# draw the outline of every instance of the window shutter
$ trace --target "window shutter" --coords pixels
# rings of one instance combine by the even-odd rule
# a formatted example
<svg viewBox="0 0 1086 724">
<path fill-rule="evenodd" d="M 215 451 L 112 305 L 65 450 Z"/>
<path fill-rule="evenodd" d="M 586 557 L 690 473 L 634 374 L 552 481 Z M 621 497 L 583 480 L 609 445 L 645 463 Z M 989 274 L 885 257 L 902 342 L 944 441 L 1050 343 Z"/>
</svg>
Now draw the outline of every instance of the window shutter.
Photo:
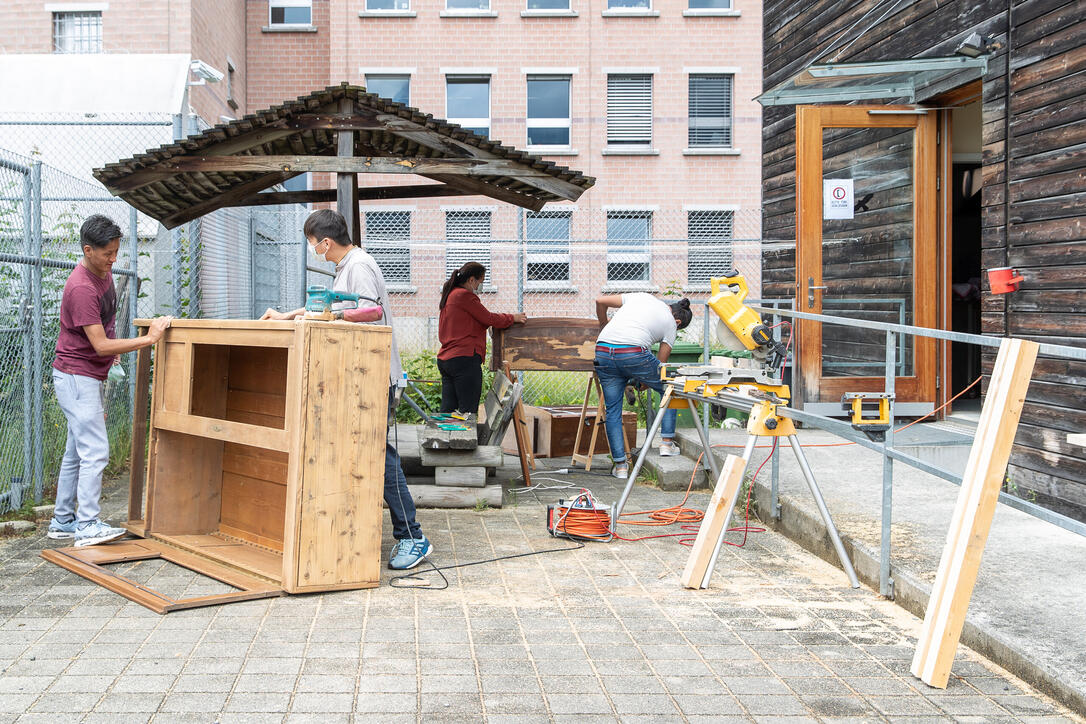
<svg viewBox="0 0 1086 724">
<path fill-rule="evenodd" d="M 629 144 L 649 145 L 652 141 L 652 74 L 639 74 L 637 75 L 608 75 L 607 110 L 607 143 L 616 145 Z"/>
<path fill-rule="evenodd" d="M 490 264 L 491 216 L 490 211 L 464 210 L 446 211 L 446 233 L 447 241 L 445 253 L 446 261 L 446 277 L 469 261 L 474 261 L 482 264 L 488 269 L 488 279 L 487 286 L 489 286 L 491 273 Z M 466 243 L 462 240 L 477 240 L 477 243 Z"/>
<path fill-rule="evenodd" d="M 410 211 L 371 211 L 364 214 L 365 226 L 366 251 L 373 256 L 387 284 L 410 284 L 410 251 L 407 243 L 410 238 Z"/>
<path fill-rule="evenodd" d="M 732 244 L 734 212 L 729 210 L 688 210 L 688 249 L 687 264 L 688 278 L 687 283 L 689 288 L 708 288 L 711 278 L 722 276 L 724 271 L 732 267 Z"/>
<path fill-rule="evenodd" d="M 711 75 L 691 75 L 689 79 L 689 123 L 688 146 L 709 146 L 732 147 L 732 117 L 733 111 L 732 94 L 733 76 L 728 74 L 715 74 Z"/>
</svg>

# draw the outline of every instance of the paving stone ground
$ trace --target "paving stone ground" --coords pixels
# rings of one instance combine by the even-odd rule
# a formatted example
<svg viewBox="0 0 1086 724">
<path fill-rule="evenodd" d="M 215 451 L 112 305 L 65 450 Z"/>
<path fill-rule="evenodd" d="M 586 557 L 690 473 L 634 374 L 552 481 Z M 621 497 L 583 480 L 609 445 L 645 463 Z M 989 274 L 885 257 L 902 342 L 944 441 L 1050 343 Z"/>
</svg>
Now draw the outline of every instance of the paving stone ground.
<svg viewBox="0 0 1086 724">
<path fill-rule="evenodd" d="M 435 590 L 441 578 L 427 573 L 432 589 L 389 587 L 389 571 L 376 589 L 253 601 L 160 616 L 42 560 L 37 553 L 53 543 L 40 534 L 0 544 L 0 723 L 5 722 L 477 722 L 842 722 L 846 721 L 1079 722 L 1085 721 L 964 648 L 960 650 L 947 690 L 931 689 L 908 673 L 920 621 L 868 589 L 849 590 L 844 574 L 775 533 L 750 533 L 744 547 L 724 547 L 709 591 L 684 591 L 677 581 L 689 551 L 672 537 L 634 542 L 589 543 L 583 548 L 447 570 L 449 589 Z M 545 534 L 543 505 L 561 494 L 547 490 L 499 510 L 420 510 L 419 520 L 436 547 L 436 566 L 572 545 Z M 221 585 L 170 564 L 152 561 L 120 566 L 118 572 L 174 595 L 221 591 Z M 638 486 L 626 510 L 651 509 L 679 503 L 681 495 Z M 554 478 L 589 487 L 606 503 L 617 498 L 618 489 L 607 477 L 579 474 Z M 120 515 L 125 505 L 123 480 L 111 486 L 105 513 Z M 621 526 L 624 537 L 678 531 Z M 690 498 L 692 508 L 706 505 L 707 493 Z"/>
</svg>

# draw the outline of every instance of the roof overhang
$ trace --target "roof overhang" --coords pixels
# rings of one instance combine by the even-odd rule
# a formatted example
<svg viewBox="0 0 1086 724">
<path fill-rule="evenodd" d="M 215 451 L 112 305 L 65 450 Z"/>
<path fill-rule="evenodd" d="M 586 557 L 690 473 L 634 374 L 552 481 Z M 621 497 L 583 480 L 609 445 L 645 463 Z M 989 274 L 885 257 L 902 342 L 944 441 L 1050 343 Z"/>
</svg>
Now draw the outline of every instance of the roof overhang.
<svg viewBox="0 0 1086 724">
<path fill-rule="evenodd" d="M 856 63 L 834 63 L 812 64 L 787 80 L 775 86 L 756 98 L 763 106 L 773 106 L 845 102 L 865 100 L 895 100 L 911 103 L 921 102 L 953 87 L 966 84 L 983 76 L 987 68 L 987 57 L 983 55 L 975 58 L 963 56 L 924 58 Z"/>
<path fill-rule="evenodd" d="M 305 172 L 334 172 L 339 180 L 372 173 L 420 176 L 438 183 L 358 188 L 356 183 L 351 195 L 360 200 L 460 195 L 482 195 L 537 211 L 547 202 L 574 201 L 595 182 L 592 177 L 480 136 L 451 123 L 344 83 L 216 127 L 204 132 L 95 170 L 94 175 L 111 193 L 171 228 L 223 207 L 334 200 L 343 201 L 335 189 L 300 192 L 263 193 L 279 183 Z"/>
</svg>

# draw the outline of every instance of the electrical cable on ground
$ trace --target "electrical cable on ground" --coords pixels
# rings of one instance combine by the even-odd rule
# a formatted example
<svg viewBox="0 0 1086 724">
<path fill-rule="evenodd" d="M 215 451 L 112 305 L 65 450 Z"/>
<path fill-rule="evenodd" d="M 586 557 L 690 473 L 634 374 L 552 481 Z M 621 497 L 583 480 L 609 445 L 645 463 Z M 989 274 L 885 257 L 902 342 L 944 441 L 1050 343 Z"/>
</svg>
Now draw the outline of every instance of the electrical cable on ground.
<svg viewBox="0 0 1086 724">
<path fill-rule="evenodd" d="M 432 562 L 427 559 L 423 559 L 431 568 L 425 571 L 394 576 L 389 579 L 389 586 L 395 588 L 416 588 L 427 590 L 439 591 L 449 588 L 449 581 L 442 571 L 495 562 L 556 552 L 577 550 L 585 547 L 584 542 L 575 542 L 575 545 L 561 548 L 554 548 L 495 557 L 466 563 L 441 566 L 434 566 Z M 443 582 L 441 587 L 430 586 L 428 581 L 420 577 L 420 574 L 428 574 L 436 572 L 440 576 Z M 398 582 L 408 580 L 420 581 L 416 584 L 403 584 Z"/>
</svg>

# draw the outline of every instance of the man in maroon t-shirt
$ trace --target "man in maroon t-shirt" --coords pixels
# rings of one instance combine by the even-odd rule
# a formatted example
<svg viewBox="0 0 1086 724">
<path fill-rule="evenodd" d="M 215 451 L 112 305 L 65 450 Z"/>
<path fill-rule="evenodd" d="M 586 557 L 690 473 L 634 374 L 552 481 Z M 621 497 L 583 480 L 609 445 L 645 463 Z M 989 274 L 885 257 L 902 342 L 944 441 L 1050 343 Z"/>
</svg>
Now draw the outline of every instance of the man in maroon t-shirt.
<svg viewBox="0 0 1086 724">
<path fill-rule="evenodd" d="M 84 222 L 80 230 L 83 258 L 72 271 L 64 287 L 60 311 L 60 328 L 53 365 L 53 378 L 58 402 L 67 420 L 67 443 L 58 478 L 55 512 L 47 534 L 52 539 L 75 539 L 75 546 L 93 545 L 115 539 L 127 533 L 124 529 L 109 526 L 98 519 L 102 474 L 110 456 L 103 402 L 103 383 L 118 355 L 152 345 L 160 339 L 172 318 L 160 316 L 153 321 L 147 335 L 132 339 L 115 339 L 116 294 L 111 273 L 120 243 L 121 231 L 113 221 L 103 215 L 93 215 Z"/>
</svg>

